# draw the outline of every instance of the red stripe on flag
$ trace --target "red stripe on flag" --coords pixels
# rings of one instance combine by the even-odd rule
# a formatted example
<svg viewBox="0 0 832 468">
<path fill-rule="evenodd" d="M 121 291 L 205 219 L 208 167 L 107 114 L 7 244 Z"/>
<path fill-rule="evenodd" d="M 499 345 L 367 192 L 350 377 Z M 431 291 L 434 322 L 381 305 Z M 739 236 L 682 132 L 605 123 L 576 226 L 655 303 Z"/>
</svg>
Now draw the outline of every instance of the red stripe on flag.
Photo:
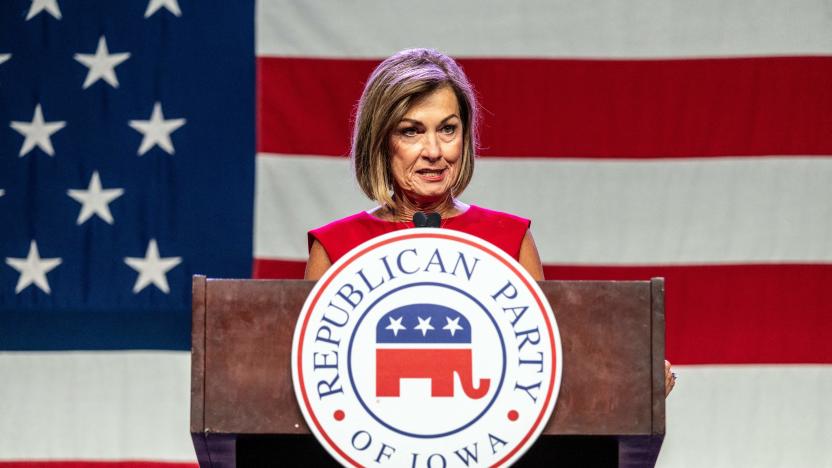
<svg viewBox="0 0 832 468">
<path fill-rule="evenodd" d="M 832 363 L 832 342 L 825 336 L 832 328 L 832 302 L 828 299 L 832 286 L 832 265 L 719 265 L 685 266 L 609 267 L 549 266 L 544 268 L 547 279 L 593 279 L 597 280 L 640 279 L 662 276 L 666 281 L 667 356 L 679 364 L 755 364 Z"/>
<path fill-rule="evenodd" d="M 667 357 L 676 364 L 832 364 L 832 342 L 828 336 L 832 328 L 832 265 L 778 264 L 774 265 L 721 265 L 620 267 L 545 265 L 544 270 L 546 278 L 564 280 L 643 280 L 655 277 L 665 277 L 666 283 Z M 257 278 L 302 278 L 304 262 L 257 259 L 254 266 Z"/>
<path fill-rule="evenodd" d="M 832 147 L 832 57 L 765 57 L 753 58 L 668 60 L 594 60 L 464 59 L 460 61 L 475 86 L 483 107 L 482 154 L 488 156 L 616 158 L 621 157 L 640 158 L 784 155 L 831 155 Z M 349 150 L 351 116 L 366 79 L 378 60 L 315 59 L 258 57 L 258 151 L 283 154 L 345 155 Z"/>
<path fill-rule="evenodd" d="M 306 261 L 300 261 L 268 260 L 258 259 L 254 259 L 252 278 L 257 279 L 302 279 L 305 273 Z"/>
<path fill-rule="evenodd" d="M 366 79 L 378 61 L 257 57 L 257 152 L 323 155 L 346 155 L 349 151 L 352 116 Z"/>
</svg>

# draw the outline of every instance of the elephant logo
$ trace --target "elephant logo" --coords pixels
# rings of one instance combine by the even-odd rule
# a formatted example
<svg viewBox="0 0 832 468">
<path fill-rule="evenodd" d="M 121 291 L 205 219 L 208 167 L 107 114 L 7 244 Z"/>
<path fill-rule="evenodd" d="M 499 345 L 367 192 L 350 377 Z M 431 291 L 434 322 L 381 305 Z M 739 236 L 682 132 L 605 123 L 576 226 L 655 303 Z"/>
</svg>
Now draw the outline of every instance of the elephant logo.
<svg viewBox="0 0 832 468">
<path fill-rule="evenodd" d="M 431 383 L 431 397 L 454 397 L 454 375 L 458 375 L 464 394 L 471 399 L 481 399 L 487 394 L 491 383 L 489 378 L 481 378 L 475 386 L 473 381 L 471 340 L 472 332 L 470 323 L 462 314 L 450 308 L 434 304 L 413 304 L 397 308 L 383 315 L 376 324 L 376 397 L 400 397 L 400 379 L 429 379 Z"/>
</svg>

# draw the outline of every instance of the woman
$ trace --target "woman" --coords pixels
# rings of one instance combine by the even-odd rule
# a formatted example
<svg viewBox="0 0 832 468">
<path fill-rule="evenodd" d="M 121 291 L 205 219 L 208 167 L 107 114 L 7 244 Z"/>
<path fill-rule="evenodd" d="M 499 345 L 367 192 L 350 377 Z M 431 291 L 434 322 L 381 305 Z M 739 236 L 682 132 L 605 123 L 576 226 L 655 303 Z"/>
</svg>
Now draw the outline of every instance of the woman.
<svg viewBox="0 0 832 468">
<path fill-rule="evenodd" d="M 310 252 L 305 274 L 306 279 L 318 280 L 332 264 L 351 249 L 370 239 L 387 232 L 413 227 L 412 219 L 415 212 L 436 212 L 442 217 L 441 227 L 466 232 L 492 242 L 519 261 L 535 280 L 543 280 L 543 270 L 537 249 L 529 229 L 530 221 L 513 215 L 465 204 L 458 199 L 472 178 L 477 140 L 477 105 L 473 90 L 463 70 L 450 58 L 432 49 L 409 49 L 395 54 L 382 62 L 370 76 L 358 105 L 351 156 L 358 184 L 366 195 L 379 203 L 378 207 L 341 219 L 309 232 Z M 670 391 L 676 381 L 666 361 L 665 371 L 666 393 Z"/>
<path fill-rule="evenodd" d="M 366 195 L 380 204 L 377 208 L 339 220 L 309 232 L 310 254 L 305 275 L 306 279 L 318 279 L 340 256 L 363 242 L 386 232 L 412 227 L 412 215 L 417 212 L 436 212 L 442 217 L 442 227 L 467 232 L 490 241 L 517 259 L 536 280 L 543 280 L 542 264 L 529 229 L 530 220 L 466 204 L 457 199 L 471 180 L 477 141 L 476 130 L 477 106 L 473 91 L 463 71 L 451 58 L 431 49 L 412 49 L 400 52 L 383 61 L 370 76 L 358 106 L 351 158 L 359 185 Z"/>
</svg>

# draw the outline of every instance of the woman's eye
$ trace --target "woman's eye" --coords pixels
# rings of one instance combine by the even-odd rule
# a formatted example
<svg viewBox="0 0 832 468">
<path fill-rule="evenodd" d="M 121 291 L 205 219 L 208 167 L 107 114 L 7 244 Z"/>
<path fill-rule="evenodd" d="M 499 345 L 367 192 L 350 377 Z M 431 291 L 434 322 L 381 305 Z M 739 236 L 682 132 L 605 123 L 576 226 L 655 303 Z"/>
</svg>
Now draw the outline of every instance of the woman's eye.
<svg viewBox="0 0 832 468">
<path fill-rule="evenodd" d="M 416 136 L 418 132 L 416 128 L 412 127 L 408 127 L 400 130 L 400 133 L 405 136 L 412 137 L 412 136 Z"/>
<path fill-rule="evenodd" d="M 456 125 L 447 125 L 441 128 L 442 133 L 449 135 L 454 134 L 456 130 Z"/>
</svg>

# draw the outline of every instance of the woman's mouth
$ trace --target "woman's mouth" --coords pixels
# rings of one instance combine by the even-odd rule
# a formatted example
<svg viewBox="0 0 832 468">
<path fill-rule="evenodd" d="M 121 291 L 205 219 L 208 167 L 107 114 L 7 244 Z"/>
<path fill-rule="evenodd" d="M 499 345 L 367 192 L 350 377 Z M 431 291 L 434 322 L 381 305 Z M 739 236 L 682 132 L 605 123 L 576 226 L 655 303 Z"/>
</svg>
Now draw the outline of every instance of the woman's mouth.
<svg viewBox="0 0 832 468">
<path fill-rule="evenodd" d="M 420 175 L 422 179 L 431 182 L 440 181 L 444 179 L 446 168 L 436 169 L 427 168 L 425 169 L 420 169 L 415 172 Z"/>
</svg>

